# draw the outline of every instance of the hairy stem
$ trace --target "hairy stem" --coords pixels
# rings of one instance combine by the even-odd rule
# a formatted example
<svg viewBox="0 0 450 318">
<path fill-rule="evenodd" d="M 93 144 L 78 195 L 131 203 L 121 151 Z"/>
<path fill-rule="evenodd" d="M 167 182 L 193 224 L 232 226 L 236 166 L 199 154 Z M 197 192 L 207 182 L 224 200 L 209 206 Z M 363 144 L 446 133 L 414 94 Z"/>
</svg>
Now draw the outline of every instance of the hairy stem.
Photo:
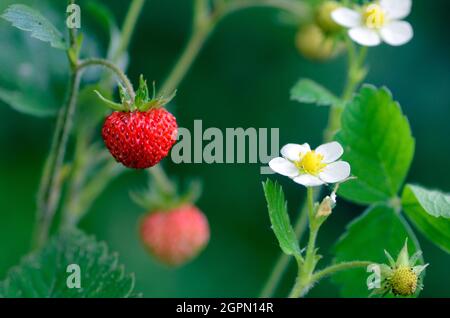
<svg viewBox="0 0 450 318">
<path fill-rule="evenodd" d="M 366 261 L 354 261 L 350 262 L 346 262 L 332 265 L 322 270 L 318 271 L 313 275 L 311 279 L 312 283 L 316 282 L 326 277 L 334 274 L 338 272 L 350 269 L 362 267 L 366 267 L 372 264 L 372 262 Z"/>
<path fill-rule="evenodd" d="M 89 58 L 80 62 L 78 66 L 78 70 L 81 70 L 90 66 L 101 66 L 106 68 L 114 73 L 120 80 L 124 86 L 132 100 L 133 101 L 135 97 L 135 92 L 133 86 L 131 82 L 123 71 L 113 63 L 105 59 L 97 58 Z"/>
<path fill-rule="evenodd" d="M 291 298 L 296 298 L 300 297 L 304 295 L 311 285 L 311 279 L 317 262 L 316 257 L 316 249 L 315 247 L 318 231 L 321 225 L 316 222 L 315 216 L 314 201 L 314 191 L 312 187 L 307 187 L 307 205 L 308 209 L 309 229 L 309 238 L 306 250 L 305 259 L 303 263 L 299 265 L 299 273 L 295 284 L 289 296 Z"/>
<path fill-rule="evenodd" d="M 326 277 L 337 273 L 346 270 L 369 266 L 373 262 L 363 261 L 352 261 L 350 262 L 346 262 L 332 265 L 322 270 L 316 272 L 309 277 L 309 279 L 303 280 L 298 280 L 293 289 L 289 297 L 292 298 L 297 298 L 305 296 L 316 282 Z"/>
</svg>

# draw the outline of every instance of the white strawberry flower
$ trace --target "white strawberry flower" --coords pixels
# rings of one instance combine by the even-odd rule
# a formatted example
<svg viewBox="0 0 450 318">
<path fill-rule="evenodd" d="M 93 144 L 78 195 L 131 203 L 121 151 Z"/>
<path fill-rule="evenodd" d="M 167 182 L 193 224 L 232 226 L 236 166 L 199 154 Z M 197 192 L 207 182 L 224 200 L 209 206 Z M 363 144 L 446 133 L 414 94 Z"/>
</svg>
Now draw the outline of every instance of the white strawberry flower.
<svg viewBox="0 0 450 318">
<path fill-rule="evenodd" d="M 332 12 L 332 17 L 335 22 L 349 29 L 348 33 L 351 39 L 363 46 L 374 46 L 378 45 L 383 41 L 392 46 L 397 46 L 405 44 L 411 40 L 413 36 L 413 29 L 410 23 L 401 20 L 407 17 L 411 13 L 412 0 L 380 0 L 365 5 L 358 10 L 354 10 L 343 7 L 337 9 Z"/>
<path fill-rule="evenodd" d="M 308 143 L 302 145 L 296 144 L 287 144 L 281 150 L 282 157 L 273 158 L 269 163 L 270 168 L 275 172 L 293 179 L 294 182 L 301 184 L 307 187 L 319 186 L 324 184 L 342 182 L 350 176 L 350 164 L 344 161 L 338 160 L 342 155 L 344 151 L 341 145 L 337 142 L 332 142 L 321 145 L 312 151 Z"/>
</svg>

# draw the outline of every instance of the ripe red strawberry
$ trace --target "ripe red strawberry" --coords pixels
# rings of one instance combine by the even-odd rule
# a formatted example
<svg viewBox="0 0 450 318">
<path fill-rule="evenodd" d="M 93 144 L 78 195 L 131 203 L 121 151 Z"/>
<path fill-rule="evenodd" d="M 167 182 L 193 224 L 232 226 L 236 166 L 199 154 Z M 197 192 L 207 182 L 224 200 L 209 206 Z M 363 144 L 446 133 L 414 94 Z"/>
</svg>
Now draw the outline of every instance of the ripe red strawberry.
<svg viewBox="0 0 450 318">
<path fill-rule="evenodd" d="M 114 112 L 106 118 L 102 130 L 102 136 L 106 146 L 114 158 L 129 168 L 142 169 L 154 166 L 162 160 L 168 153 L 175 142 L 178 128 L 176 120 L 173 115 L 163 108 L 152 108 L 147 111 L 122 112 L 118 111 Z"/>
<path fill-rule="evenodd" d="M 155 257 L 164 263 L 173 266 L 180 265 L 190 260 L 194 257 L 205 247 L 209 240 L 210 234 L 208 221 L 203 213 L 193 205 L 189 204 L 185 204 L 167 211 L 162 210 L 158 210 L 146 215 L 142 221 L 140 231 L 141 237 L 145 245 Z"/>
<path fill-rule="evenodd" d="M 148 87 L 146 82 L 141 74 L 139 87 L 135 94 L 131 88 L 126 89 L 119 85 L 119 89 L 121 100 L 121 104 L 109 100 L 103 97 L 100 93 L 96 91 L 101 100 L 106 103 L 109 107 L 116 111 L 107 117 L 102 128 L 102 136 L 106 146 L 115 159 L 127 167 L 138 169 L 143 169 L 151 167 L 160 162 L 168 153 L 176 140 L 178 129 L 177 123 L 175 117 L 162 107 L 169 102 L 175 96 L 175 92 L 168 98 L 161 96 L 155 97 L 155 86 L 153 90 L 153 98 L 149 97 Z"/>
</svg>

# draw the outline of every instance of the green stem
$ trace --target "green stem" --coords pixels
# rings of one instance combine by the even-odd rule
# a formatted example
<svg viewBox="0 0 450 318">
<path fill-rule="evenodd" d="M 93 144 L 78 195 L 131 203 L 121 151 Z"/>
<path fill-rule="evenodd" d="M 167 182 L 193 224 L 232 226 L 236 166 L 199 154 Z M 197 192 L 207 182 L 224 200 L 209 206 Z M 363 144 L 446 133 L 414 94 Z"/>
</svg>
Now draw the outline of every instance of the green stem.
<svg viewBox="0 0 450 318">
<path fill-rule="evenodd" d="M 307 187 L 307 201 L 309 221 L 309 238 L 305 258 L 305 263 L 302 268 L 303 274 L 308 278 L 314 270 L 315 262 L 315 247 L 317 235 L 319 228 L 319 226 L 315 220 L 314 197 L 314 192 L 313 187 Z"/>
<path fill-rule="evenodd" d="M 346 84 L 344 88 L 340 102 L 330 108 L 329 115 L 329 121 L 324 133 L 324 140 L 327 142 L 332 141 L 336 132 L 340 129 L 341 123 L 341 118 L 347 102 L 351 99 L 353 94 L 365 77 L 365 71 L 363 67 L 364 62 L 367 52 L 367 47 L 361 47 L 358 55 L 352 41 L 347 38 L 348 66 L 348 68 Z"/>
<path fill-rule="evenodd" d="M 312 283 L 314 283 L 326 277 L 334 274 L 338 272 L 350 269 L 361 267 L 366 267 L 373 263 L 372 262 L 364 261 L 353 261 L 351 262 L 346 262 L 333 265 L 330 266 L 326 268 L 315 273 L 314 274 L 311 279 Z"/>
<path fill-rule="evenodd" d="M 101 66 L 106 68 L 113 72 L 120 80 L 122 82 L 131 98 L 133 102 L 135 97 L 135 92 L 133 86 L 131 82 L 123 71 L 113 63 L 105 59 L 97 58 L 89 58 L 82 61 L 78 64 L 78 70 L 81 70 L 90 66 Z"/>
<path fill-rule="evenodd" d="M 283 253 L 282 253 L 276 262 L 268 279 L 261 292 L 260 297 L 262 298 L 266 298 L 270 297 L 274 294 L 279 283 L 286 270 L 290 260 L 289 256 Z"/>
<path fill-rule="evenodd" d="M 113 178 L 119 175 L 125 170 L 121 165 L 110 159 L 96 174 L 94 178 L 84 185 L 83 191 L 79 195 L 78 200 L 72 201 L 67 207 L 61 227 L 64 228 L 69 228 L 75 226 L 85 215 L 90 208 L 95 199 L 101 194 Z"/>
<path fill-rule="evenodd" d="M 83 130 L 78 133 L 75 146 L 74 157 L 70 177 L 69 175 L 70 182 L 68 186 L 68 193 L 63 204 L 63 212 L 62 210 L 63 217 L 61 223 L 61 228 L 64 228 L 71 222 L 70 217 L 78 214 L 78 208 L 80 200 L 80 193 L 84 183 L 88 169 L 89 162 L 86 154 L 88 150 L 88 139 L 85 135 L 86 131 Z"/>
<path fill-rule="evenodd" d="M 121 33 L 120 40 L 118 47 L 114 54 L 112 56 L 112 61 L 117 62 L 120 58 L 124 52 L 126 52 L 129 46 L 132 35 L 134 32 L 138 19 L 143 7 L 145 0 L 133 0 L 129 8 L 126 16 L 124 21 Z"/>
<path fill-rule="evenodd" d="M 174 186 L 170 180 L 167 176 L 162 167 L 159 163 L 158 165 L 155 166 L 149 169 L 148 168 L 149 173 L 153 176 L 158 187 L 166 193 L 172 193 L 176 192 Z"/>
<path fill-rule="evenodd" d="M 77 70 L 72 74 L 69 86 L 69 91 L 67 101 L 61 112 L 62 116 L 58 121 L 57 127 L 56 136 L 60 136 L 57 140 L 54 147 L 52 146 L 50 155 L 44 169 L 43 181 L 41 183 L 41 188 L 38 192 L 39 197 L 37 218 L 34 241 L 34 246 L 37 248 L 41 247 L 47 240 L 51 224 L 58 205 L 61 193 L 62 173 L 61 173 L 67 146 L 67 143 L 72 126 L 73 116 L 75 111 L 81 75 Z"/>
<path fill-rule="evenodd" d="M 353 262 L 348 262 L 332 265 L 311 275 L 308 279 L 302 280 L 303 279 L 298 279 L 289 296 L 291 298 L 297 298 L 305 296 L 309 291 L 314 284 L 315 284 L 320 280 L 326 277 L 345 270 L 369 266 L 369 265 L 373 263 L 366 261 L 351 261 Z"/>
<path fill-rule="evenodd" d="M 237 11 L 254 7 L 270 7 L 275 8 L 286 11 L 289 13 L 294 14 L 300 19 L 305 18 L 310 13 L 309 7 L 304 3 L 299 1 L 287 0 L 233 0 L 228 4 L 224 5 L 223 10 L 221 10 L 221 14 L 224 16 Z"/>
<path fill-rule="evenodd" d="M 312 187 L 307 187 L 307 201 L 309 221 L 309 238 L 306 251 L 304 263 L 299 265 L 299 274 L 297 278 L 296 283 L 293 288 L 289 296 L 291 298 L 297 298 L 303 296 L 309 289 L 311 285 L 311 278 L 315 268 L 317 262 L 316 259 L 316 249 L 315 247 L 318 231 L 321 225 L 316 222 L 315 216 L 314 201 L 314 191 Z"/>
<path fill-rule="evenodd" d="M 277 260 L 270 275 L 263 288 L 260 295 L 261 298 L 267 298 L 272 296 L 275 292 L 278 285 L 288 266 L 291 259 L 290 256 L 283 253 L 281 253 Z M 306 229 L 308 222 L 308 208 L 307 204 L 303 204 L 300 209 L 299 214 L 294 226 L 294 231 L 299 241 L 302 237 Z M 320 191 L 314 191 L 314 202 L 318 197 Z"/>
<path fill-rule="evenodd" d="M 281 253 L 277 260 L 270 275 L 261 292 L 260 297 L 265 298 L 271 297 L 275 293 L 276 289 L 284 274 L 288 266 L 291 259 L 290 256 L 283 253 Z M 294 227 L 294 231 L 298 240 L 302 240 L 301 239 L 304 233 L 308 224 L 308 206 L 305 200 L 305 203 L 301 205 L 299 215 L 295 223 Z M 321 191 L 317 190 L 318 191 L 314 191 L 313 197 L 313 201 L 316 201 Z"/>
<path fill-rule="evenodd" d="M 258 6 L 278 8 L 292 13 L 296 13 L 300 16 L 305 16 L 307 11 L 307 6 L 300 2 L 289 0 L 237 0 L 218 6 L 213 12 L 209 12 L 207 1 L 203 0 L 196 0 L 194 8 L 193 30 L 189 41 L 181 56 L 164 83 L 160 91 L 164 94 L 169 94 L 174 91 L 186 75 L 199 53 L 205 42 L 216 26 L 223 18 L 232 13 L 245 9 Z"/>
<path fill-rule="evenodd" d="M 207 5 L 205 1 L 201 0 L 196 0 L 194 8 L 193 25 L 192 34 L 183 52 L 159 91 L 163 94 L 169 94 L 174 91 L 186 75 L 199 53 L 211 32 L 212 32 L 218 21 L 208 12 L 206 7 Z"/>
</svg>

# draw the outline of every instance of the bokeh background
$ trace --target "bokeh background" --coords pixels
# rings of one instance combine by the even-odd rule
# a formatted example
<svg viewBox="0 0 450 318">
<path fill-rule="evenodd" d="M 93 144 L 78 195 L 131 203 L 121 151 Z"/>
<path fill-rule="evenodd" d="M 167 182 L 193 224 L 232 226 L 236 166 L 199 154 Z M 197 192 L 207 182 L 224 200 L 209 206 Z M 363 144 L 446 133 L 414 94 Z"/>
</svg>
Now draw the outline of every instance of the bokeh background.
<svg viewBox="0 0 450 318">
<path fill-rule="evenodd" d="M 143 249 L 137 234 L 137 223 L 144 211 L 129 200 L 128 191 L 145 186 L 145 173 L 131 171 L 116 179 L 101 196 L 81 224 L 82 229 L 108 242 L 112 250 L 118 251 L 128 271 L 135 272 L 137 281 L 136 290 L 143 292 L 145 297 L 199 296 L 250 297 L 258 295 L 279 253 L 279 247 L 271 230 L 261 184 L 266 177 L 259 174 L 258 164 L 174 164 L 165 159 L 164 164 L 170 174 L 185 178 L 196 176 L 204 181 L 204 192 L 198 204 L 209 218 L 212 234 L 210 244 L 200 257 L 180 269 L 169 269 L 155 262 Z M 344 84 L 345 58 L 341 57 L 323 64 L 307 61 L 299 55 L 294 45 L 295 27 L 281 24 L 275 9 L 250 9 L 230 16 L 222 22 L 208 42 L 187 77 L 179 87 L 174 110 L 180 126 L 192 128 L 194 119 L 203 119 L 203 127 L 280 127 L 280 144 L 309 141 L 313 146 L 320 143 L 322 130 L 327 121 L 327 109 L 298 104 L 289 100 L 289 90 L 300 77 L 310 77 L 339 94 Z M 407 180 L 450 192 L 450 124 L 450 102 L 449 98 L 450 70 L 447 14 L 450 4 L 447 0 L 416 1 L 408 20 L 414 25 L 415 35 L 413 42 L 398 48 L 382 46 L 370 50 L 368 61 L 370 72 L 366 82 L 388 86 L 408 117 L 417 143 L 415 158 Z M 54 118 L 39 118 L 19 113 L 0 101 L 0 279 L 29 249 L 34 219 L 36 190 L 54 126 Z M 184 0 L 149 0 L 146 4 L 130 48 L 129 77 L 135 81 L 142 72 L 149 79 L 161 83 L 184 46 L 189 35 L 192 2 Z M 35 40 L 26 41 L 29 45 L 18 47 L 15 40 L 21 33 L 0 19 L 0 83 L 14 83 L 18 81 L 14 74 L 28 70 L 18 68 L 25 63 L 42 67 L 40 87 L 30 90 L 36 102 L 47 108 L 49 101 L 34 91 L 48 92 L 47 86 L 56 87 L 55 99 L 60 100 L 64 94 L 65 72 L 64 55 Z M 421 297 L 450 297 L 450 257 L 418 234 L 426 260 L 430 265 Z M 324 264 L 333 257 L 327 253 L 351 219 L 363 212 L 363 207 L 342 202 L 321 231 L 319 246 L 325 257 Z M 304 196 L 304 190 L 287 179 L 275 177 L 284 187 L 293 217 Z M 21 1 L 49 13 L 55 24 L 65 11 L 64 1 Z M 310 296 L 330 297 L 338 295 L 338 288 L 327 279 L 312 289 Z M 103 2 L 112 10 L 120 24 L 128 6 L 128 1 L 109 0 Z M 292 265 L 276 295 L 284 296 L 291 286 L 295 271 Z M 106 40 L 99 33 L 92 40 L 93 52 L 101 55 Z M 12 1 L 1 0 L 0 12 Z M 57 11 L 45 11 L 50 7 Z"/>
</svg>

